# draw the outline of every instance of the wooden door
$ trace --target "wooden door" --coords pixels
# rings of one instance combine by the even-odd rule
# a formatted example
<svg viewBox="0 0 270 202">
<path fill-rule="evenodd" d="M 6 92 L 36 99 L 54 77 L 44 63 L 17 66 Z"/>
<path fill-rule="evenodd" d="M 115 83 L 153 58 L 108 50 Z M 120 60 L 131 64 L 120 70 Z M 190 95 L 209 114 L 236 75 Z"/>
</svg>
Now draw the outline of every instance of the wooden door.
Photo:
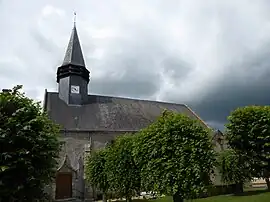
<svg viewBox="0 0 270 202">
<path fill-rule="evenodd" d="M 58 173 L 56 177 L 56 193 L 55 198 L 57 199 L 61 199 L 72 198 L 72 173 Z"/>
</svg>

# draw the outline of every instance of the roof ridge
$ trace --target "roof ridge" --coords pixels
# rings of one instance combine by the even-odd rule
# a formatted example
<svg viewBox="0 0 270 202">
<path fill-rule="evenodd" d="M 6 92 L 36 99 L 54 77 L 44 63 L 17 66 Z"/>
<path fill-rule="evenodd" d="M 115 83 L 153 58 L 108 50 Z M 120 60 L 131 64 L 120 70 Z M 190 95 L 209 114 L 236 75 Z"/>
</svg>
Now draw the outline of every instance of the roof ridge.
<svg viewBox="0 0 270 202">
<path fill-rule="evenodd" d="M 88 96 L 95 96 L 102 97 L 115 98 L 128 100 L 141 101 L 148 102 L 152 102 L 164 104 L 169 104 L 180 105 L 184 106 L 188 108 L 186 104 L 182 103 L 169 102 L 163 101 L 151 100 L 145 99 L 135 98 L 127 97 L 115 96 L 109 95 L 93 94 L 88 94 Z M 54 94 L 58 94 L 58 92 L 48 92 Z"/>
<path fill-rule="evenodd" d="M 89 104 L 82 105 L 81 107 L 76 107 L 70 106 L 60 99 L 57 92 L 48 92 L 47 100 L 52 100 L 49 109 L 46 109 L 51 111 L 50 116 L 57 122 L 67 129 L 71 129 L 79 127 L 82 130 L 112 130 L 116 131 L 121 130 L 136 130 L 147 126 L 151 122 L 155 120 L 164 109 L 166 109 L 185 114 L 199 121 L 201 125 L 209 129 L 211 129 L 192 109 L 185 104 L 181 104 L 150 100 L 130 98 L 104 95 L 88 95 Z M 76 115 L 80 115 L 79 124 L 78 126 L 74 121 Z M 109 111 L 109 115 L 103 111 L 104 108 L 103 103 L 105 104 Z M 131 116 L 127 119 L 123 118 L 128 115 Z M 103 117 L 108 123 L 103 121 Z M 59 110 L 57 109 L 59 104 Z"/>
<path fill-rule="evenodd" d="M 168 102 L 164 101 L 153 100 L 143 99 L 135 98 L 127 97 L 113 96 L 107 95 L 91 94 L 90 97 L 91 95 L 96 96 L 105 97 L 116 98 L 120 99 L 133 100 L 138 101 L 153 102 L 165 104 L 170 104 L 181 105 L 185 106 L 185 104 L 181 103 Z"/>
</svg>

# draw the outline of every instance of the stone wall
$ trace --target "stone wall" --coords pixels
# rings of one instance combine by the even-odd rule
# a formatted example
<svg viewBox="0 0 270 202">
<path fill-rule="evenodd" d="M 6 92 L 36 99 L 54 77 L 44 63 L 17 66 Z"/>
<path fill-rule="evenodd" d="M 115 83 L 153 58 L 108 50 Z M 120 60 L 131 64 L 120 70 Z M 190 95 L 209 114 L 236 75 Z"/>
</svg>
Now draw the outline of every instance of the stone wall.
<svg viewBox="0 0 270 202">
<path fill-rule="evenodd" d="M 72 185 L 72 194 L 73 198 L 82 199 L 89 199 L 93 198 L 93 189 L 85 182 L 84 169 L 85 159 L 86 155 L 91 153 L 91 151 L 100 149 L 104 147 L 105 145 L 116 137 L 124 133 L 124 132 L 83 132 L 79 131 L 64 131 L 61 135 L 61 139 L 64 143 L 62 150 L 60 154 L 58 172 L 73 172 Z M 47 190 L 54 199 L 55 197 L 55 183 L 51 184 L 53 185 L 48 186 Z"/>
</svg>

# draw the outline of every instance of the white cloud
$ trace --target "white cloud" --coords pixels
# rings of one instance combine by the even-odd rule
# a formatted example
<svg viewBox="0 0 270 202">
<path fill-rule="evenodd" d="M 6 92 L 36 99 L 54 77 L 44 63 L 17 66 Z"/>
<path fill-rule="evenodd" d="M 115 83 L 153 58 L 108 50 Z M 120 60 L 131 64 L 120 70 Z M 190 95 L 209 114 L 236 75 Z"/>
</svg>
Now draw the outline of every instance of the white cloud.
<svg viewBox="0 0 270 202">
<path fill-rule="evenodd" d="M 61 9 L 55 7 L 51 5 L 46 5 L 42 10 L 42 14 L 44 17 L 48 17 L 52 15 L 57 15 L 61 17 L 64 17 L 65 15 L 65 11 Z"/>
</svg>

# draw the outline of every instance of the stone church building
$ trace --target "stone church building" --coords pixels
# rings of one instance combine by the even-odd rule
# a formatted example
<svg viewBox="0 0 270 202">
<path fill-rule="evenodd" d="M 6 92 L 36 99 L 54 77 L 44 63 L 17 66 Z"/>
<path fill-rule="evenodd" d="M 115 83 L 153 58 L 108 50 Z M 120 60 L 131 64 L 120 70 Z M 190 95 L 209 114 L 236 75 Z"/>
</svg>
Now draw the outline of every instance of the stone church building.
<svg viewBox="0 0 270 202">
<path fill-rule="evenodd" d="M 88 86 L 91 86 L 90 77 L 90 73 L 86 66 L 78 36 L 76 28 L 74 25 L 62 65 L 57 70 L 57 74 L 58 92 L 48 92 L 45 89 L 44 108 L 48 113 L 51 119 L 61 126 L 61 137 L 65 143 L 61 154 L 59 166 L 56 175 L 55 181 L 49 189 L 53 198 L 58 199 L 74 198 L 79 199 L 90 199 L 95 195 L 91 189 L 86 184 L 84 178 L 84 162 L 85 156 L 93 150 L 103 147 L 117 136 L 127 132 L 135 132 L 147 126 L 154 121 L 160 116 L 163 110 L 166 109 L 185 114 L 200 121 L 203 126 L 208 127 L 187 105 L 135 99 L 102 95 L 88 94 Z M 214 135 L 216 142 L 222 135 Z M 222 133 L 212 133 L 216 134 Z"/>
</svg>

